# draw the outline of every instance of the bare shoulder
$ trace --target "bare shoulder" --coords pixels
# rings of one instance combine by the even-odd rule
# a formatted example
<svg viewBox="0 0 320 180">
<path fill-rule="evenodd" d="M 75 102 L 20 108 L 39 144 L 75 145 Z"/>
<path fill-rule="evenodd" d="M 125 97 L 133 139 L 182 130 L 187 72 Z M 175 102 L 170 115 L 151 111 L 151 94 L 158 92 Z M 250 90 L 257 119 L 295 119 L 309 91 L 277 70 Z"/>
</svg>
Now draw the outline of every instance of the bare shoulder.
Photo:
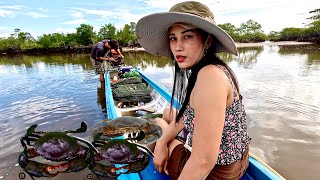
<svg viewBox="0 0 320 180">
<path fill-rule="evenodd" d="M 218 67 L 214 65 L 207 65 L 200 70 L 198 74 L 197 80 L 200 84 L 201 82 L 205 83 L 210 82 L 210 84 L 215 84 L 219 83 L 226 84 L 224 83 L 229 84 L 229 82 L 228 78 L 224 72 Z"/>
<path fill-rule="evenodd" d="M 192 95 L 193 96 L 197 96 L 197 98 L 202 97 L 207 100 L 211 98 L 215 98 L 215 96 L 221 96 L 219 97 L 227 96 L 229 93 L 231 89 L 231 84 L 230 86 L 229 80 L 225 73 L 218 67 L 214 65 L 209 65 L 204 67 L 199 71 L 195 85 Z"/>
<path fill-rule="evenodd" d="M 204 67 L 199 71 L 195 85 L 191 95 L 191 105 L 197 112 L 202 111 L 200 112 L 206 111 L 207 106 L 208 108 L 209 106 L 212 112 L 212 107 L 216 107 L 216 109 L 225 109 L 227 101 L 227 99 L 230 94 L 231 90 L 231 86 L 228 78 L 224 72 L 218 67 L 214 65 L 209 65 Z M 209 113 L 209 109 L 207 113 Z"/>
</svg>

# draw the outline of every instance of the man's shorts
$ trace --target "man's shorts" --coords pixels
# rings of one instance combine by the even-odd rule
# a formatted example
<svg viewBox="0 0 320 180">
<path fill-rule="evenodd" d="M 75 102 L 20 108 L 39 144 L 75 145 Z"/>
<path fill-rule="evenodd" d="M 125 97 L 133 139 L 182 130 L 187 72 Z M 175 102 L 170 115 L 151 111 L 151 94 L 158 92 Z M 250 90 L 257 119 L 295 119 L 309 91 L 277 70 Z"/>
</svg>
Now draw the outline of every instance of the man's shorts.
<svg viewBox="0 0 320 180">
<path fill-rule="evenodd" d="M 90 59 L 94 68 L 95 72 L 96 75 L 100 74 L 104 74 L 105 72 L 104 64 L 103 61 L 100 61 L 93 59 L 91 56 Z"/>
</svg>

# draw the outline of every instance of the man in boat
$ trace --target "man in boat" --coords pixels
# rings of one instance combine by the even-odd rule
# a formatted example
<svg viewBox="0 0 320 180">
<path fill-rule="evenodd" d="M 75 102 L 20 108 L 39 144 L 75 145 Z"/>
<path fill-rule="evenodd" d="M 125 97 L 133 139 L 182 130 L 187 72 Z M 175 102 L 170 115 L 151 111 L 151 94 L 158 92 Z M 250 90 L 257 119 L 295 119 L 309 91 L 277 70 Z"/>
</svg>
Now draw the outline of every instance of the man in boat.
<svg viewBox="0 0 320 180">
<path fill-rule="evenodd" d="M 107 53 L 112 50 L 113 50 L 119 54 L 119 56 L 123 58 L 123 56 L 120 51 L 119 48 L 119 43 L 117 42 L 119 41 L 106 39 L 99 42 L 95 45 L 93 47 L 91 52 L 90 59 L 93 65 L 95 70 L 95 74 L 100 74 L 100 81 L 103 82 L 104 82 L 104 77 L 105 69 L 103 63 L 103 61 L 116 61 L 114 57 L 105 57 L 106 53 Z"/>
</svg>

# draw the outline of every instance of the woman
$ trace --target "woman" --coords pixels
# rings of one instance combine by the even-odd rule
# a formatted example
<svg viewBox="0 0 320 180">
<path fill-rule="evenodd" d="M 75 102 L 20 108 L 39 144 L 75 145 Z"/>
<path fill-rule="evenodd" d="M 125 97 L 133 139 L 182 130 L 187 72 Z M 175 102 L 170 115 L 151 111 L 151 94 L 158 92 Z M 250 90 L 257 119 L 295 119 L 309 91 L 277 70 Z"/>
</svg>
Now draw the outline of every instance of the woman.
<svg viewBox="0 0 320 180">
<path fill-rule="evenodd" d="M 247 132 L 246 115 L 242 103 L 236 78 L 230 68 L 214 54 L 218 52 L 226 52 L 237 55 L 237 49 L 231 37 L 216 25 L 212 13 L 208 7 L 198 2 L 189 1 L 176 4 L 167 13 L 157 13 L 141 18 L 137 24 L 136 31 L 139 43 L 144 47 L 147 52 L 157 55 L 170 56 L 174 62 L 175 66 L 174 86 L 172 96 L 177 97 L 182 106 L 176 114 L 173 109 L 164 113 L 164 119 L 157 119 L 157 123 L 163 128 L 163 134 L 156 144 L 154 151 L 154 164 L 159 172 L 165 171 L 171 178 L 184 180 L 191 179 L 240 179 L 248 165 L 248 155 L 250 139 Z M 184 127 L 188 130 L 188 134 L 185 145 L 175 138 Z"/>
<path fill-rule="evenodd" d="M 109 57 L 113 57 L 114 60 L 112 61 L 110 61 L 111 66 L 117 66 L 123 64 L 124 56 L 118 52 L 121 52 L 122 50 L 122 48 L 119 48 L 118 51 L 117 51 L 113 49 L 111 49 L 107 55 Z"/>
</svg>

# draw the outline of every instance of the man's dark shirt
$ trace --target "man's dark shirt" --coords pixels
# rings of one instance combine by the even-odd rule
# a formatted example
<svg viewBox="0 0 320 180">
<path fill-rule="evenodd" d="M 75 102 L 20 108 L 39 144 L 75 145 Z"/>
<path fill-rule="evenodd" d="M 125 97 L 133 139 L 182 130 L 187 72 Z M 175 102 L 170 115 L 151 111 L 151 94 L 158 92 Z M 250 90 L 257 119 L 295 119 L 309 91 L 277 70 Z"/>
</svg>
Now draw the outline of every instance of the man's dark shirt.
<svg viewBox="0 0 320 180">
<path fill-rule="evenodd" d="M 105 55 L 109 50 L 110 49 L 103 44 L 106 42 L 101 41 L 97 43 L 92 49 L 91 54 L 91 58 L 95 59 L 96 61 L 98 57 L 104 57 Z"/>
</svg>

